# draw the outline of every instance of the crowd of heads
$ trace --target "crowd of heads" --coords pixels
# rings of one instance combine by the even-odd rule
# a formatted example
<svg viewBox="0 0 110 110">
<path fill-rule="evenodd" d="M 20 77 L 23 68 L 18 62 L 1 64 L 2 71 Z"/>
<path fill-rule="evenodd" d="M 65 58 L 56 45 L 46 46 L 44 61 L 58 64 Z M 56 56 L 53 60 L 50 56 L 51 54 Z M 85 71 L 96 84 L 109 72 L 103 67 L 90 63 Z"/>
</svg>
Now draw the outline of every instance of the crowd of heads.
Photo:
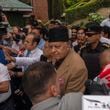
<svg viewBox="0 0 110 110">
<path fill-rule="evenodd" d="M 109 40 L 110 36 L 110 27 L 106 26 L 101 27 L 99 24 L 95 23 L 89 23 L 82 27 L 77 25 L 69 26 L 66 25 L 59 20 L 51 20 L 45 25 L 40 21 L 35 19 L 35 15 L 32 15 L 28 24 L 27 24 L 23 27 L 16 26 L 12 26 L 12 29 L 7 31 L 7 28 L 2 28 L 6 30 L 5 31 L 1 31 L 0 38 L 0 47 L 6 51 L 3 51 L 7 53 L 11 56 L 22 57 L 24 53 L 23 53 L 25 50 L 32 51 L 37 47 L 41 50 L 43 51 L 43 55 L 46 59 L 46 62 L 37 62 L 28 67 L 24 73 L 23 80 L 23 84 L 24 90 L 33 102 L 34 103 L 36 103 L 46 99 L 50 97 L 55 97 L 60 95 L 64 92 L 60 91 L 60 88 L 62 81 L 57 78 L 57 74 L 56 70 L 69 53 L 71 49 L 75 50 L 77 53 L 81 55 L 81 50 L 87 46 L 89 46 L 93 49 L 95 49 L 98 44 L 101 40 L 102 37 Z M 105 51 L 99 56 L 100 62 L 101 67 L 102 67 L 110 62 L 110 51 L 109 49 Z M 103 42 L 106 43 L 108 42 Z M 48 62 L 50 63 L 45 63 Z"/>
</svg>

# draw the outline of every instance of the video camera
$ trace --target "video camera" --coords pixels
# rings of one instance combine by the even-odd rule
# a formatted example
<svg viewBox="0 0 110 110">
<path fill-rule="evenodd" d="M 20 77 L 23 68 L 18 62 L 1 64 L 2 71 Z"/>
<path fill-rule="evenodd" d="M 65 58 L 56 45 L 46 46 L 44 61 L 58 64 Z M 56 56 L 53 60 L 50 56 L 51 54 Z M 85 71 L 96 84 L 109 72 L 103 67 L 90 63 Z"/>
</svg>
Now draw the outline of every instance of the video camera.
<svg viewBox="0 0 110 110">
<path fill-rule="evenodd" d="M 2 7 L 0 5 L 0 35 L 3 35 L 7 33 L 7 31 L 8 23 L 3 20 L 3 16 Z"/>
<path fill-rule="evenodd" d="M 7 33 L 7 27 L 3 24 L 0 22 L 0 35 L 3 35 Z"/>
</svg>

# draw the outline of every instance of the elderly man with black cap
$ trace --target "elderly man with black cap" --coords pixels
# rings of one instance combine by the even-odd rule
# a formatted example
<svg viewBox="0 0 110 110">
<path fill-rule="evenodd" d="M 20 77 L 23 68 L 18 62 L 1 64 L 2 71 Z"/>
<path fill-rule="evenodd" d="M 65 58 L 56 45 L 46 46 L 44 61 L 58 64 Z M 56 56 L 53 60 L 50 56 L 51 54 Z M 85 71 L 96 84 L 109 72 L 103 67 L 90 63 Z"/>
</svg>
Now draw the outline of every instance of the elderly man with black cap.
<svg viewBox="0 0 110 110">
<path fill-rule="evenodd" d="M 81 49 L 81 55 L 85 62 L 88 70 L 88 73 L 89 79 L 94 79 L 98 74 L 100 70 L 99 59 L 99 54 L 106 49 L 110 47 L 108 44 L 102 43 L 100 41 L 100 36 L 101 38 L 100 32 L 101 34 L 101 29 L 100 25 L 99 25 L 95 23 L 92 23 L 88 25 L 87 28 L 87 33 L 86 31 L 87 38 L 87 42 L 85 46 L 83 46 L 85 47 Z"/>
<path fill-rule="evenodd" d="M 84 92 L 85 90 L 85 83 L 87 79 L 87 70 L 84 62 L 80 56 L 72 49 L 71 48 L 69 43 L 68 30 L 66 27 L 61 26 L 59 27 L 50 29 L 48 33 L 49 43 L 50 52 L 51 54 L 53 63 L 57 71 L 57 74 L 60 82 L 62 94 L 63 92 L 64 94 L 70 92 Z"/>
</svg>

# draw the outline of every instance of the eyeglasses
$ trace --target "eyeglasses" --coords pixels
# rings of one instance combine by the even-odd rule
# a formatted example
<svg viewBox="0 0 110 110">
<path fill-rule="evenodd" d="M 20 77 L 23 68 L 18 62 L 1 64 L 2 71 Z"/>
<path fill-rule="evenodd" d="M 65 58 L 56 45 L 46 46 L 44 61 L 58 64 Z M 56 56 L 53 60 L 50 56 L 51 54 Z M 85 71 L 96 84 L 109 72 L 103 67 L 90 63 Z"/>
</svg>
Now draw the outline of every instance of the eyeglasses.
<svg viewBox="0 0 110 110">
<path fill-rule="evenodd" d="M 72 34 L 77 34 L 77 32 L 72 32 Z"/>
<path fill-rule="evenodd" d="M 83 32 L 81 33 L 77 33 L 77 35 L 82 35 L 86 33 Z"/>
<path fill-rule="evenodd" d="M 100 33 L 97 32 L 86 32 L 86 34 L 88 37 L 92 37 L 92 36 Z"/>
</svg>

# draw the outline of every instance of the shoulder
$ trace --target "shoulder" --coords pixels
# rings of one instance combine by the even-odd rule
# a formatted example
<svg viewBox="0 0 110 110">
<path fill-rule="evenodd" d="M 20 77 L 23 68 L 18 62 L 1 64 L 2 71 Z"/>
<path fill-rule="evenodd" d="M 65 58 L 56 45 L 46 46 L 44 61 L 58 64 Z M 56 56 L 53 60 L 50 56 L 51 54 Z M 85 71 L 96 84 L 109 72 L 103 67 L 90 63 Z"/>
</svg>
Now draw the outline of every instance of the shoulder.
<svg viewBox="0 0 110 110">
<path fill-rule="evenodd" d="M 83 94 L 80 92 L 75 93 L 77 92 L 71 92 L 73 93 L 68 93 L 63 96 L 64 100 L 66 98 L 67 100 L 71 100 L 73 97 L 76 98 L 74 97 L 81 98 Z"/>
<path fill-rule="evenodd" d="M 102 23 L 108 22 L 110 20 L 107 18 L 103 20 Z"/>
<path fill-rule="evenodd" d="M 79 53 L 81 56 L 81 53 L 87 51 L 89 48 L 89 44 L 87 44 L 83 45 L 80 49 Z"/>
<path fill-rule="evenodd" d="M 106 48 L 110 48 L 110 44 L 106 43 L 102 43 L 102 47 Z"/>
<path fill-rule="evenodd" d="M 73 70 L 74 72 L 85 71 L 87 70 L 83 59 L 82 59 L 80 55 L 73 50 L 72 52 L 71 50 L 70 56 L 69 54 L 64 62 L 66 66 L 67 64 L 68 66 L 69 71 L 70 71 L 72 72 L 69 72 L 73 74 Z"/>
<path fill-rule="evenodd" d="M 43 51 L 37 47 L 36 49 L 36 53 L 41 54 L 43 54 Z"/>
<path fill-rule="evenodd" d="M 60 105 L 62 109 L 60 110 L 75 110 L 73 109 L 77 110 L 81 110 L 81 105 L 82 93 L 78 92 L 79 93 L 72 92 L 74 93 L 69 93 L 62 97 L 61 101 L 61 105 Z"/>
<path fill-rule="evenodd" d="M 100 46 L 101 53 L 102 52 L 105 50 L 110 48 L 110 45 L 106 43 L 101 43 Z"/>
<path fill-rule="evenodd" d="M 76 50 L 72 50 L 71 48 L 71 50 L 67 57 L 67 61 L 68 61 L 68 59 L 70 64 L 75 64 L 74 67 L 75 65 L 77 66 L 79 65 L 76 65 L 77 64 L 81 65 L 84 64 L 83 60 L 79 54 L 74 51 Z M 73 65 L 71 65 L 71 66 L 72 66 Z"/>
<path fill-rule="evenodd" d="M 110 46 L 110 39 L 103 37 L 101 37 L 100 40 L 100 42 L 109 44 Z"/>
</svg>

